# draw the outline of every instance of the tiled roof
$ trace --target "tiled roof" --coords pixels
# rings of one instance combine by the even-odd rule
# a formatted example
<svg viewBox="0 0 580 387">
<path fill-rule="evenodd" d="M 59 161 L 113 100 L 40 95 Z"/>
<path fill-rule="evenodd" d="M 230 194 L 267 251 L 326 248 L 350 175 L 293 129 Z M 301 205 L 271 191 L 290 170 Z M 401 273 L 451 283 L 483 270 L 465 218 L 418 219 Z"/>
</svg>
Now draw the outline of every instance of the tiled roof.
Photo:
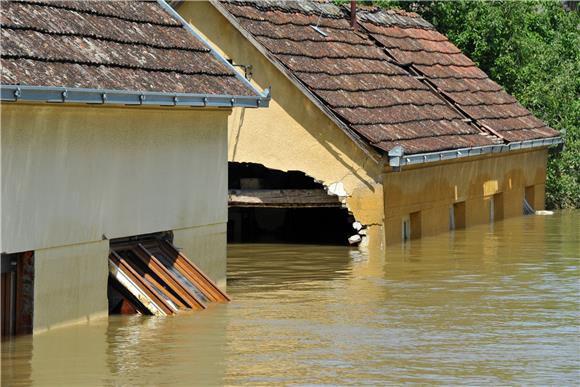
<svg viewBox="0 0 580 387">
<path fill-rule="evenodd" d="M 234 71 L 219 61 L 205 44 L 191 34 L 157 2 L 125 1 L 68 1 L 35 1 L 1 2 L 0 22 L 1 30 L 1 71 L 0 84 L 8 85 L 58 86 L 58 87 L 220 95 L 251 96 L 257 93 L 239 79 Z"/>
<path fill-rule="evenodd" d="M 403 146 L 406 154 L 412 154 L 558 136 L 558 132 L 549 128 L 520 105 L 498 85 L 491 80 L 451 43 L 427 22 L 415 14 L 398 11 L 386 11 L 367 6 L 358 10 L 359 30 L 355 32 L 350 25 L 350 14 L 346 9 L 327 2 L 305 1 L 300 2 L 267 0 L 263 1 L 223 1 L 216 5 L 235 19 L 236 23 L 266 50 L 268 56 L 280 64 L 341 121 L 376 148 L 387 151 L 398 145 Z M 311 27 L 317 25 L 326 35 L 321 34 Z"/>
</svg>

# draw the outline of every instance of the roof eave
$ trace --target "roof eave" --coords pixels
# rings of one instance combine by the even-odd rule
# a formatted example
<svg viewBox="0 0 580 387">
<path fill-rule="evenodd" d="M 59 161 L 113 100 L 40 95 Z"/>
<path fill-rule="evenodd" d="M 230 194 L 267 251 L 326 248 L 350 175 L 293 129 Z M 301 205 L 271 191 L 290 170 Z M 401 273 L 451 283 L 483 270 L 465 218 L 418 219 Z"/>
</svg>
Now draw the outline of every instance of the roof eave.
<svg viewBox="0 0 580 387">
<path fill-rule="evenodd" d="M 72 88 L 48 86 L 8 85 L 0 85 L 0 102 L 39 102 L 60 103 L 93 104 L 136 105 L 201 107 L 243 107 L 247 108 L 268 107 L 270 99 L 269 95 L 263 96 L 246 96 L 161 92 L 79 88 Z"/>
<path fill-rule="evenodd" d="M 545 138 L 510 142 L 505 144 L 496 144 L 484 146 L 472 147 L 458 149 L 424 153 L 408 155 L 404 155 L 404 149 L 395 148 L 389 152 L 388 165 L 394 170 L 398 170 L 402 166 L 422 164 L 449 160 L 467 157 L 473 157 L 487 154 L 508 152 L 512 151 L 551 146 L 563 143 L 562 137 L 557 137 Z"/>
<path fill-rule="evenodd" d="M 284 75 L 309 99 L 343 131 L 367 156 L 376 163 L 380 164 L 385 156 L 375 148 L 371 146 L 356 133 L 343 121 L 338 117 L 327 107 L 297 78 L 284 66 L 265 49 L 253 36 L 240 26 L 236 19 L 220 4 L 218 0 L 208 0 L 226 19 L 263 55 Z"/>
</svg>

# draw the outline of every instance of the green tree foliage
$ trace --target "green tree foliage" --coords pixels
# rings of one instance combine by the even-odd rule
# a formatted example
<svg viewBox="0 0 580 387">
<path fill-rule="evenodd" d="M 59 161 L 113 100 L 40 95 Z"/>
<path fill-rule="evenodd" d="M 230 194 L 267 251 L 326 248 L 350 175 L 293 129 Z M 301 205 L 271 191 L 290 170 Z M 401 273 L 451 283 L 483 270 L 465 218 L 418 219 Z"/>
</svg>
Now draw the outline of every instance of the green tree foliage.
<svg viewBox="0 0 580 387">
<path fill-rule="evenodd" d="M 552 154 L 549 160 L 546 197 L 548 206 L 554 208 L 580 207 L 580 36 L 579 32 L 580 18 L 577 11 L 566 11 L 559 1 L 504 1 L 496 2 L 463 0 L 456 2 L 441 2 L 405 3 L 399 4 L 408 9 L 412 7 L 457 45 L 489 75 L 537 116 L 554 128 L 560 130 L 565 140 L 564 152 Z"/>
<path fill-rule="evenodd" d="M 548 164 L 547 188 L 546 197 L 548 208 L 563 208 L 580 207 L 580 35 L 580 17 L 578 11 L 566 11 L 560 1 L 475 1 L 471 0 L 410 2 L 383 0 L 372 3 L 384 7 L 395 7 L 417 12 L 444 34 L 493 79 L 500 84 L 523 105 L 553 128 L 560 131 L 565 141 L 564 149 L 561 153 L 552 152 Z"/>
</svg>

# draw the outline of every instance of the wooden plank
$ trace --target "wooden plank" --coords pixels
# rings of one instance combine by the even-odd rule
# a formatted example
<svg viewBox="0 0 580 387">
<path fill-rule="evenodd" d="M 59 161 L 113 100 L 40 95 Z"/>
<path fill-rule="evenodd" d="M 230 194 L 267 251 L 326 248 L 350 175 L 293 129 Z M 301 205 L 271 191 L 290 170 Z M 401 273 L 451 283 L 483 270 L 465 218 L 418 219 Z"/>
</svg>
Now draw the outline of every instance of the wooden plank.
<svg viewBox="0 0 580 387">
<path fill-rule="evenodd" d="M 178 294 L 174 294 L 171 284 L 167 283 L 163 270 L 155 265 L 149 258 L 148 254 L 143 255 L 143 253 L 138 246 L 133 246 L 130 251 L 135 255 L 133 257 L 125 256 L 126 259 L 135 265 L 134 259 L 140 262 L 146 267 L 145 271 L 141 266 L 142 275 L 146 280 L 153 284 L 180 309 L 186 308 L 186 302 L 182 300 Z M 119 255 L 122 255 L 119 250 Z"/>
<path fill-rule="evenodd" d="M 153 299 L 149 295 L 148 290 L 139 283 L 136 276 L 132 276 L 129 272 L 120 267 L 120 262 L 111 253 L 108 260 L 109 262 L 109 273 L 114 280 L 112 286 L 117 289 L 120 293 L 127 292 L 133 296 L 136 308 L 141 310 L 143 314 L 150 314 L 158 316 L 166 316 L 167 314 L 161 306 L 157 305 Z"/>
<path fill-rule="evenodd" d="M 133 269 L 130 264 L 114 251 L 111 251 L 109 258 L 118 266 L 121 271 L 125 274 L 157 305 L 167 315 L 175 314 L 173 308 L 153 289 L 151 285 L 146 282 L 142 276 Z"/>
<path fill-rule="evenodd" d="M 189 308 L 197 309 L 198 310 L 205 309 L 206 307 L 199 299 L 182 284 L 178 280 L 157 258 L 140 243 L 139 242 L 138 247 L 141 253 L 145 255 L 145 257 L 137 252 L 136 255 L 156 274 L 182 299 Z"/>
<path fill-rule="evenodd" d="M 174 253 L 163 250 L 159 245 L 159 241 L 152 241 L 144 242 L 148 250 L 159 259 L 162 264 L 166 266 L 187 289 L 194 293 L 196 297 L 204 302 L 208 302 L 212 301 L 196 282 L 190 276 L 185 273 L 184 269 L 180 263 L 176 261 L 176 257 Z"/>
<path fill-rule="evenodd" d="M 236 190 L 229 190 L 228 195 L 228 203 L 230 207 L 261 207 L 284 208 L 305 208 L 328 207 L 341 207 L 342 204 L 337 196 L 330 195 L 323 189 L 263 189 L 257 190 L 240 189 Z"/>
<path fill-rule="evenodd" d="M 137 273 L 150 284 L 154 291 L 156 289 L 162 294 L 161 296 L 166 298 L 165 300 L 168 305 L 175 311 L 179 309 L 185 308 L 185 304 L 171 291 L 169 287 L 148 265 L 147 261 L 140 257 L 137 246 L 133 246 L 130 250 L 116 251 L 135 271 Z M 125 255 L 121 254 L 125 252 Z M 168 298 L 170 302 L 167 302 Z"/>
<path fill-rule="evenodd" d="M 159 245 L 166 253 L 168 257 L 174 257 L 176 264 L 182 269 L 184 274 L 196 285 L 198 286 L 211 301 L 218 302 L 227 302 L 232 300 L 230 298 L 225 292 L 221 291 L 213 281 L 208 277 L 192 262 L 174 246 L 167 241 L 160 241 Z"/>
</svg>

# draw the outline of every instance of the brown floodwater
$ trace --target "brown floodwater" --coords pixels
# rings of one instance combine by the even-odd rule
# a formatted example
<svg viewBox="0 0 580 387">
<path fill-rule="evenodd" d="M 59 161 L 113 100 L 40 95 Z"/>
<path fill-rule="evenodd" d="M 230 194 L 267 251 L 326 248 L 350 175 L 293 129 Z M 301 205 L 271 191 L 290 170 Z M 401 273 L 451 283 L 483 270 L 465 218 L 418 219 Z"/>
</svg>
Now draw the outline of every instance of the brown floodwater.
<svg viewBox="0 0 580 387">
<path fill-rule="evenodd" d="M 459 385 L 578 385 L 580 378 L 579 293 L 580 211 L 544 216 L 523 217 L 412 242 L 404 246 L 394 246 L 383 252 L 363 252 L 353 248 L 304 245 L 229 245 L 228 290 L 234 301 L 227 305 L 215 305 L 205 311 L 166 318 L 116 316 L 90 324 L 59 329 L 2 343 L 2 385 L 76 386 L 89 385 L 266 385 L 377 385 L 409 383 Z"/>
</svg>

